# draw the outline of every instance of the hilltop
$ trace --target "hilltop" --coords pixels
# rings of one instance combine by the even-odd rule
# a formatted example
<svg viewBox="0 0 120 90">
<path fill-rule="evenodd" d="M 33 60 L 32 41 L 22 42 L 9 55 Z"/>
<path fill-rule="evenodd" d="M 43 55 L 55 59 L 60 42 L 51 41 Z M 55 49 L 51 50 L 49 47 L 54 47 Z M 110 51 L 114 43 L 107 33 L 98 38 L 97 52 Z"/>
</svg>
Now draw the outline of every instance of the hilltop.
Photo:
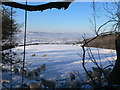
<svg viewBox="0 0 120 90">
<path fill-rule="evenodd" d="M 118 35 L 120 35 L 120 33 L 113 33 L 109 34 L 106 34 L 98 36 L 97 38 L 87 44 L 91 47 L 94 47 L 108 49 L 115 49 L 115 40 Z M 91 39 L 93 38 L 89 38 L 87 39 L 85 40 L 87 41 Z M 82 40 L 82 42 L 83 42 L 83 41 Z"/>
</svg>

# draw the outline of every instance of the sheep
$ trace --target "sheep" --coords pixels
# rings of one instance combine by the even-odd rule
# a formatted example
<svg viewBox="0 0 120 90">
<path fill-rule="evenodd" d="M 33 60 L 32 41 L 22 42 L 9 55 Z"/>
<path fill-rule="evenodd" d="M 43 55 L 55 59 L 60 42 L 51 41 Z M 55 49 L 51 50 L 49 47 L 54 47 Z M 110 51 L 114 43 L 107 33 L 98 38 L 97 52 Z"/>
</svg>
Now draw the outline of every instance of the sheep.
<svg viewBox="0 0 120 90">
<path fill-rule="evenodd" d="M 32 54 L 32 56 L 37 56 L 34 54 Z"/>
<path fill-rule="evenodd" d="M 34 75 L 35 75 L 34 71 L 29 71 L 28 74 L 28 78 L 30 79 L 34 79 Z"/>
<path fill-rule="evenodd" d="M 39 66 L 36 70 L 39 72 L 41 72 L 41 68 L 40 70 Z"/>
<path fill-rule="evenodd" d="M 41 78 L 42 83 L 45 89 L 46 87 L 55 88 L 56 86 L 55 82 L 47 80 L 46 80 L 43 78 Z"/>
<path fill-rule="evenodd" d="M 44 70 L 45 72 L 46 64 L 44 64 L 39 67 L 40 71 Z"/>
<path fill-rule="evenodd" d="M 47 55 L 48 54 L 44 54 L 43 57 L 46 57 Z"/>
<path fill-rule="evenodd" d="M 42 72 L 40 71 L 45 70 L 46 66 L 44 63 L 43 65 L 39 66 L 36 70 L 39 72 Z"/>
<path fill-rule="evenodd" d="M 14 69 L 14 73 L 17 74 L 19 74 L 19 70 L 16 66 Z"/>
<path fill-rule="evenodd" d="M 41 85 L 43 84 L 39 83 L 35 83 L 33 82 L 29 84 L 29 86 L 30 90 L 42 89 L 40 88 L 42 88 Z"/>
</svg>

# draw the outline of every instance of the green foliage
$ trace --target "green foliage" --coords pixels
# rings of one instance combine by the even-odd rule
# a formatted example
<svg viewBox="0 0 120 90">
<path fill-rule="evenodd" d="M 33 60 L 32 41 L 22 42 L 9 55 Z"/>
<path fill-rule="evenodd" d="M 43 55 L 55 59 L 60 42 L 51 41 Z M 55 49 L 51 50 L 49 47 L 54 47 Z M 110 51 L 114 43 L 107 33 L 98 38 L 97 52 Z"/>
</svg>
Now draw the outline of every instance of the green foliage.
<svg viewBox="0 0 120 90">
<path fill-rule="evenodd" d="M 2 53 L 2 63 L 5 64 L 16 64 L 21 63 L 23 62 L 19 59 L 17 58 L 15 58 L 17 54 L 16 52 L 8 50 L 9 51 L 3 52 Z"/>
<path fill-rule="evenodd" d="M 15 47 L 17 44 L 14 42 L 16 42 L 15 35 L 17 32 L 20 32 L 21 25 L 17 23 L 16 22 L 14 18 L 16 12 L 12 10 L 12 13 L 10 9 L 11 8 L 7 8 L 3 6 L 2 9 L 3 7 L 2 12 L 2 43 L 3 43 L 2 47 L 2 51 L 8 49 Z M 12 21 L 11 18 L 11 14 L 12 16 Z"/>
<path fill-rule="evenodd" d="M 19 25 L 21 24 L 16 23 L 15 19 L 13 18 L 15 13 L 17 12 L 13 11 L 12 14 L 12 21 L 11 18 L 11 12 L 9 8 L 5 8 L 3 5 L 2 16 L 2 39 L 4 40 L 8 40 L 14 37 L 14 34 L 19 31 L 21 26 Z"/>
<path fill-rule="evenodd" d="M 11 13 L 10 8 L 7 8 L 3 6 L 2 9 L 3 9 L 2 12 L 2 44 L 3 42 L 2 47 L 2 51 L 6 50 L 7 49 L 13 48 L 13 47 L 17 46 L 17 44 L 15 40 L 17 40 L 15 38 L 15 34 L 20 31 L 20 26 L 21 28 L 20 24 L 16 23 L 15 18 L 14 20 L 14 16 L 16 12 L 15 11 L 11 11 L 13 12 Z M 15 55 L 16 53 L 12 51 L 7 50 L 9 51 L 7 52 L 2 52 L 2 63 L 4 64 L 8 63 L 7 64 L 11 63 L 12 60 L 12 64 L 19 63 L 20 63 L 20 60 L 16 61 L 18 60 L 15 60 Z M 11 15 L 12 13 L 12 21 L 11 19 Z"/>
</svg>

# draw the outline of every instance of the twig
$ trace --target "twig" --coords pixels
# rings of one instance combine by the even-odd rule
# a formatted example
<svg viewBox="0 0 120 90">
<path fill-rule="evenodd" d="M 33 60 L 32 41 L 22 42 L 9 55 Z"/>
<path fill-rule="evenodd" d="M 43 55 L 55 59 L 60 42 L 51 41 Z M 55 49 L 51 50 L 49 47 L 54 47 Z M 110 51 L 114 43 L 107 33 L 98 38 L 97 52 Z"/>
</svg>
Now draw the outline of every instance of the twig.
<svg viewBox="0 0 120 90">
<path fill-rule="evenodd" d="M 10 89 L 2 83 L 2 87 L 3 86 L 8 90 Z"/>
<path fill-rule="evenodd" d="M 82 65 L 85 71 L 90 78 L 94 84 L 95 85 L 97 85 L 95 81 L 94 81 L 92 77 L 88 72 L 85 66 L 85 57 L 86 51 L 85 50 L 86 40 L 84 38 L 83 36 L 83 38 L 85 42 L 84 46 L 83 44 L 82 46 L 83 52 L 83 56 L 82 61 L 83 61 Z"/>
<path fill-rule="evenodd" d="M 81 75 L 80 74 L 78 70 L 76 70 L 76 75 L 77 73 L 79 77 L 82 82 L 85 83 L 84 80 L 83 80 Z"/>
</svg>

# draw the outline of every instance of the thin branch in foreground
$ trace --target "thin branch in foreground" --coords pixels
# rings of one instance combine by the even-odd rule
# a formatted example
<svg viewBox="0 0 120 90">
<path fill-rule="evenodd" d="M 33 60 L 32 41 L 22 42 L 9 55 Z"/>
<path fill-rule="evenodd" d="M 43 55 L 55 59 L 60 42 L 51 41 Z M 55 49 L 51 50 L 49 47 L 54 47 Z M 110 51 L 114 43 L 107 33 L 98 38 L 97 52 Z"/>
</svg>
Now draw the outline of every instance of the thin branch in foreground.
<svg viewBox="0 0 120 90">
<path fill-rule="evenodd" d="M 86 51 L 85 50 L 86 40 L 84 38 L 83 36 L 83 38 L 85 42 L 85 44 L 81 46 L 83 50 L 83 56 L 82 61 L 83 61 L 82 65 L 86 73 L 90 78 L 94 84 L 95 85 L 97 85 L 95 81 L 94 81 L 92 77 L 88 72 L 85 66 L 85 57 Z"/>
</svg>

